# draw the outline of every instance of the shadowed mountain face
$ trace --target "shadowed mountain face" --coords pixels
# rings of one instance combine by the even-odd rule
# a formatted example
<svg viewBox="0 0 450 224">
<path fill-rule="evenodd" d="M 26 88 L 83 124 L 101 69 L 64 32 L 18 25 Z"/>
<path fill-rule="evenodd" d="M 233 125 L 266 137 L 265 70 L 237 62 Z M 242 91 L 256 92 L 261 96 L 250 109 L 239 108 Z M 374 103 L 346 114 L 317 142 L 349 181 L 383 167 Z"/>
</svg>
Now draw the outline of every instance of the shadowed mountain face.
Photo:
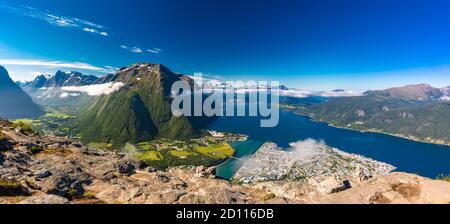
<svg viewBox="0 0 450 224">
<path fill-rule="evenodd" d="M 76 87 L 107 83 L 111 82 L 112 74 L 100 77 L 91 75 L 87 75 L 74 71 L 69 72 L 57 71 L 53 76 L 45 75 L 39 75 L 32 81 L 21 84 L 21 88 L 29 95 L 32 97 L 33 101 L 45 107 L 57 107 L 66 109 L 68 111 L 76 112 L 78 108 L 91 103 L 94 97 L 89 96 L 86 94 L 82 94 L 75 92 L 68 92 L 62 89 L 65 87 Z"/>
<path fill-rule="evenodd" d="M 73 86 L 82 86 L 94 84 L 99 84 L 109 82 L 113 75 L 108 75 L 101 77 L 90 75 L 85 75 L 81 73 L 73 71 L 69 72 L 57 71 L 53 76 L 49 76 L 41 75 L 37 76 L 33 81 L 26 83 L 21 87 L 29 89 L 52 88 L 57 88 Z"/>
<path fill-rule="evenodd" d="M 136 64 L 129 67 L 120 69 L 112 78 L 112 82 L 125 84 L 122 88 L 112 94 L 99 96 L 95 102 L 80 113 L 79 118 L 79 122 L 83 141 L 90 142 L 109 142 L 117 145 L 121 145 L 126 142 L 137 142 L 149 140 L 160 137 L 182 139 L 192 137 L 199 133 L 199 129 L 208 124 L 205 120 L 212 120 L 211 118 L 195 119 L 190 119 L 186 117 L 176 117 L 172 115 L 171 108 L 171 87 L 173 83 L 182 79 L 187 79 L 185 77 L 174 73 L 162 65 L 154 64 Z"/>
<path fill-rule="evenodd" d="M 11 119 L 37 117 L 43 115 L 44 113 L 42 109 L 32 101 L 31 97 L 28 96 L 9 76 L 8 72 L 4 67 L 0 66 L 0 117 Z"/>
</svg>

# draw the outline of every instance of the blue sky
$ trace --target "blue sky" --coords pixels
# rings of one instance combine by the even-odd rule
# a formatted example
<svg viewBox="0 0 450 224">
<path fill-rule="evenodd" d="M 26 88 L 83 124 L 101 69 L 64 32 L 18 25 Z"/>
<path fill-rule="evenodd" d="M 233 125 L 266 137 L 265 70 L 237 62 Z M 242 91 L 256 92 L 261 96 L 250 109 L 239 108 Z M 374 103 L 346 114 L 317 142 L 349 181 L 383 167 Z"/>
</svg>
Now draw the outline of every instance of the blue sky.
<svg viewBox="0 0 450 224">
<path fill-rule="evenodd" d="M 260 0 L 235 0 L 219 1 L 201 0 L 117 1 L 95 0 L 62 1 L 48 0 L 33 1 L 15 0 L 0 0 L 0 63 L 8 69 L 15 80 L 30 80 L 39 72 L 52 73 L 58 69 L 79 71 L 99 75 L 136 62 L 146 62 L 163 63 L 175 71 L 190 74 L 198 72 L 222 76 L 231 80 L 277 80 L 288 86 L 314 90 L 326 90 L 340 88 L 355 90 L 375 89 L 424 82 L 440 87 L 450 85 L 450 1 L 444 0 L 427 1 L 401 0 L 317 0 L 313 1 L 287 0 L 276 1 Z"/>
</svg>

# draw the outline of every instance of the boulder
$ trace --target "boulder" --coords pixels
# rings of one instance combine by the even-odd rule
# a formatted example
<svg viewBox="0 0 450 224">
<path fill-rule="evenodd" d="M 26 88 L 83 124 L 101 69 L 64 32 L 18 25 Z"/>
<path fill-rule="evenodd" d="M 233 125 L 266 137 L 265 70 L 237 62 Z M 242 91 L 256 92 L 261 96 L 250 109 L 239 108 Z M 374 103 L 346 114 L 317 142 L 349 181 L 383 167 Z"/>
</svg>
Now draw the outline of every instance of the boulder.
<svg viewBox="0 0 450 224">
<path fill-rule="evenodd" d="M 134 165 L 131 162 L 127 161 L 120 161 L 118 165 L 118 172 L 127 176 L 130 176 L 134 174 L 136 169 Z"/>
<path fill-rule="evenodd" d="M 40 170 L 36 172 L 35 175 L 36 178 L 43 179 L 48 177 L 52 175 L 52 173 L 48 170 Z"/>
<path fill-rule="evenodd" d="M 150 166 L 149 166 L 144 169 L 144 170 L 150 173 L 158 172 L 156 171 L 158 170 L 154 168 Z"/>
<path fill-rule="evenodd" d="M 206 169 L 205 168 L 204 166 L 200 166 L 196 168 L 196 171 L 195 176 L 200 177 L 206 178 L 209 177 L 215 177 L 216 169 L 215 167 L 210 167 Z"/>
<path fill-rule="evenodd" d="M 29 198 L 19 202 L 18 204 L 68 204 L 69 202 L 70 201 L 66 198 L 59 196 L 51 194 L 46 194 L 48 195 L 39 195 L 33 196 Z"/>
<path fill-rule="evenodd" d="M 7 138 L 3 137 L 2 136 L 0 132 L 0 151 L 12 150 L 11 149 L 13 148 L 11 143 Z"/>
<path fill-rule="evenodd" d="M 72 177 L 65 173 L 56 173 L 45 179 L 41 181 L 37 181 L 36 184 L 45 192 L 49 194 L 53 194 L 61 196 L 69 196 L 82 195 L 84 192 L 81 181 L 73 177 Z"/>
<path fill-rule="evenodd" d="M 23 128 L 20 126 L 18 126 L 14 129 L 16 133 L 22 134 L 23 132 Z"/>
<path fill-rule="evenodd" d="M 158 172 L 156 175 L 157 178 L 164 183 L 166 183 L 170 181 L 170 177 L 166 175 L 161 172 Z"/>
<path fill-rule="evenodd" d="M 3 179 L 4 180 L 0 179 L 0 196 L 23 196 L 30 195 L 30 194 L 26 188 L 20 183 L 16 181 Z"/>
<path fill-rule="evenodd" d="M 335 179 L 337 178 L 331 177 L 319 183 L 317 187 L 317 190 L 322 193 L 327 194 L 336 193 L 345 190 L 349 187 L 347 183 L 345 184 L 342 182 Z"/>
</svg>

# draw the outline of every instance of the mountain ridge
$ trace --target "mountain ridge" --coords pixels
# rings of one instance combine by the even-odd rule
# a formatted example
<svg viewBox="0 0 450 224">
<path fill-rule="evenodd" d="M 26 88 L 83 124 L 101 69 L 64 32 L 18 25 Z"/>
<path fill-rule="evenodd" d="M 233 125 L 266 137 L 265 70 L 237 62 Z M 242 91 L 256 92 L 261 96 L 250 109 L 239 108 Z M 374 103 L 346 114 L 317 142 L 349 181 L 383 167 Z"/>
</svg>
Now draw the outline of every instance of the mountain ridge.
<svg viewBox="0 0 450 224">
<path fill-rule="evenodd" d="M 164 65 L 148 63 L 138 63 L 121 69 L 110 79 L 114 82 L 124 83 L 124 86 L 112 94 L 99 96 L 92 105 L 79 112 L 79 121 L 82 139 L 93 142 L 110 142 L 114 144 L 121 145 L 128 141 L 134 143 L 141 141 L 152 140 L 155 138 L 171 138 L 186 139 L 197 135 L 202 127 L 207 124 L 183 116 L 179 117 L 173 116 L 171 110 L 171 87 L 174 82 L 187 79 L 185 76 L 174 73 Z M 145 135 L 141 135 L 138 130 L 144 130 Z"/>
<path fill-rule="evenodd" d="M 8 71 L 4 67 L 0 65 L 0 116 L 3 117 L 12 119 L 15 118 L 29 118 L 41 116 L 45 113 L 38 105 L 34 103 L 30 96 L 27 95 L 10 77 Z"/>
<path fill-rule="evenodd" d="M 366 92 L 364 96 L 330 98 L 324 101 L 308 105 L 296 105 L 292 103 L 288 103 L 286 109 L 308 116 L 316 120 L 329 123 L 334 126 L 363 131 L 367 131 L 380 132 L 417 141 L 439 144 L 450 145 L 450 102 L 447 97 L 445 90 L 432 87 L 426 84 L 412 85 L 404 87 L 398 87 L 385 90 Z M 411 94 L 406 90 L 412 90 Z"/>
<path fill-rule="evenodd" d="M 53 75 L 43 75 L 43 74 L 36 76 L 33 81 L 26 82 L 21 85 L 24 87 L 28 87 L 37 89 L 42 88 L 57 88 L 75 86 L 82 86 L 95 84 L 99 84 L 108 82 L 112 78 L 112 74 L 102 76 L 86 75 L 80 72 L 74 71 L 67 72 L 59 70 Z"/>
<path fill-rule="evenodd" d="M 421 84 L 415 84 L 398 87 L 389 88 L 384 90 L 371 90 L 364 92 L 364 95 L 380 96 L 397 98 L 409 100 L 417 100 L 421 101 L 432 100 L 437 100 L 448 94 L 448 92 L 444 92 L 445 89 L 441 89 L 433 87 L 428 84 L 423 83 Z"/>
</svg>

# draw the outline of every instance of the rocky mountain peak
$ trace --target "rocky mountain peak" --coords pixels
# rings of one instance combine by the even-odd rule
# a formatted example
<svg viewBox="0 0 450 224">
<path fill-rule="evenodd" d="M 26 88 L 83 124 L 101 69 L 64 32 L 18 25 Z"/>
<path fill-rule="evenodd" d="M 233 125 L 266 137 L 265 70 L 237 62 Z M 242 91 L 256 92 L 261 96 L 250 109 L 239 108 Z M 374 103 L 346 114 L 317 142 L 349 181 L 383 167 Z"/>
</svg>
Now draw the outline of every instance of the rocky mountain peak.
<svg viewBox="0 0 450 224">
<path fill-rule="evenodd" d="M 442 91 L 444 95 L 449 96 L 450 96 L 450 86 L 448 86 L 441 89 L 441 91 Z"/>
<path fill-rule="evenodd" d="M 47 82 L 47 76 L 43 75 L 41 75 L 37 76 L 30 84 L 32 85 L 32 87 L 36 88 L 40 88 L 44 87 L 46 82 Z"/>
<path fill-rule="evenodd" d="M 0 66 L 0 86 L 6 87 L 7 85 L 8 83 L 8 85 L 12 82 L 13 82 L 11 78 L 10 78 L 7 70 L 2 66 Z"/>
<path fill-rule="evenodd" d="M 7 70 L 2 66 L 0 64 L 0 75 L 2 75 L 7 74 Z"/>
<path fill-rule="evenodd" d="M 147 63 L 137 63 L 121 69 L 114 75 L 113 81 L 120 82 L 128 84 L 134 86 L 138 86 L 148 88 L 152 88 L 154 87 L 161 90 L 166 94 L 170 94 L 171 85 L 175 82 L 181 79 L 181 75 L 175 73 L 165 66 L 161 64 Z"/>
<path fill-rule="evenodd" d="M 79 72 L 73 71 L 68 72 L 59 70 L 52 76 L 48 75 L 39 75 L 31 82 L 24 84 L 24 86 L 29 87 L 36 89 L 43 88 L 43 87 L 48 88 L 58 88 L 70 86 L 81 86 L 95 84 L 102 83 L 106 81 L 109 81 L 110 77 L 98 77 L 91 75 L 85 75 Z"/>
</svg>

